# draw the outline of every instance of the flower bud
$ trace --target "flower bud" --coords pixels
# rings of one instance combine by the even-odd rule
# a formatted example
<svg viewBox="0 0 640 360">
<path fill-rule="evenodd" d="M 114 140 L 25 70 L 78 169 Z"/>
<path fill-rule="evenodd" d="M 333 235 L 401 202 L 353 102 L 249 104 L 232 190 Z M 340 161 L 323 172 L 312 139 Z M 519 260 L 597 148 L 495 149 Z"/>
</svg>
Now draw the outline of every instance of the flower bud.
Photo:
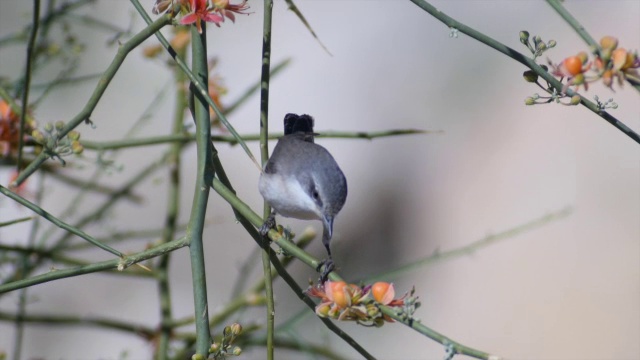
<svg viewBox="0 0 640 360">
<path fill-rule="evenodd" d="M 548 48 L 552 48 L 556 46 L 557 44 L 558 43 L 554 40 L 550 40 L 547 44 Z"/>
<path fill-rule="evenodd" d="M 584 83 L 585 82 L 585 78 L 584 74 L 580 73 L 581 74 L 577 74 L 571 81 L 572 85 L 580 85 Z"/>
<path fill-rule="evenodd" d="M 67 136 L 70 140 L 75 141 L 79 140 L 80 136 L 80 133 L 77 131 L 73 130 L 68 133 Z"/>
<path fill-rule="evenodd" d="M 531 70 L 528 70 L 523 73 L 524 80 L 530 83 L 534 83 L 538 80 L 538 76 L 535 72 Z"/>
<path fill-rule="evenodd" d="M 201 354 L 195 354 L 190 358 L 193 360 L 205 360 L 205 357 Z"/>
<path fill-rule="evenodd" d="M 583 65 L 587 63 L 588 59 L 588 54 L 586 52 L 582 51 L 577 54 L 578 59 L 579 58 Z"/>
<path fill-rule="evenodd" d="M 242 331 L 242 327 L 241 325 L 237 323 L 233 323 L 231 326 L 231 331 L 234 336 L 238 336 Z"/>
<path fill-rule="evenodd" d="M 209 351 L 209 353 L 216 353 L 220 348 L 220 344 L 219 344 L 215 342 L 211 344 Z"/>
<path fill-rule="evenodd" d="M 47 132 L 51 132 L 53 129 L 53 125 L 50 123 L 46 123 L 44 126 L 44 130 Z"/>
<path fill-rule="evenodd" d="M 64 126 L 64 122 L 62 121 L 59 121 L 55 122 L 55 127 L 57 130 L 61 130 Z"/>
<path fill-rule="evenodd" d="M 618 44 L 618 39 L 614 37 L 610 36 L 604 36 L 600 41 L 600 45 L 603 49 L 607 49 L 612 50 L 616 48 Z"/>
<path fill-rule="evenodd" d="M 376 282 L 372 287 L 371 291 L 374 299 L 378 302 L 385 305 L 391 302 L 395 296 L 395 292 L 393 284 L 385 282 Z"/>
<path fill-rule="evenodd" d="M 535 104 L 535 100 L 531 97 L 527 97 L 525 100 L 525 105 L 533 105 Z"/>
<path fill-rule="evenodd" d="M 541 53 L 545 51 L 547 49 L 547 45 L 543 42 L 539 42 L 536 46 L 536 52 Z"/>
<path fill-rule="evenodd" d="M 573 96 L 572 96 L 570 101 L 570 105 L 576 105 L 580 104 L 581 100 L 581 97 L 579 95 L 575 95 Z"/>
<path fill-rule="evenodd" d="M 75 141 L 71 143 L 71 149 L 74 154 L 80 154 L 83 152 L 84 148 L 79 142 Z"/>
<path fill-rule="evenodd" d="M 526 45 L 529 39 L 529 32 L 525 31 L 520 31 L 519 35 L 520 41 L 521 43 Z"/>
<path fill-rule="evenodd" d="M 351 299 L 349 294 L 347 290 L 347 284 L 342 281 L 332 282 L 334 281 L 328 281 L 325 285 L 325 290 L 328 298 L 334 302 L 337 306 L 343 308 L 347 307 L 351 305 Z"/>
<path fill-rule="evenodd" d="M 33 130 L 31 134 L 31 135 L 35 141 L 42 144 L 43 142 L 44 144 L 44 135 L 38 130 Z"/>
<path fill-rule="evenodd" d="M 570 75 L 576 75 L 581 73 L 582 71 L 582 65 L 583 63 L 579 56 L 572 56 L 567 58 L 563 61 L 562 65 Z"/>
<path fill-rule="evenodd" d="M 236 346 L 235 346 L 232 351 L 232 353 L 234 356 L 238 356 L 242 353 L 242 349 L 240 347 Z"/>
</svg>

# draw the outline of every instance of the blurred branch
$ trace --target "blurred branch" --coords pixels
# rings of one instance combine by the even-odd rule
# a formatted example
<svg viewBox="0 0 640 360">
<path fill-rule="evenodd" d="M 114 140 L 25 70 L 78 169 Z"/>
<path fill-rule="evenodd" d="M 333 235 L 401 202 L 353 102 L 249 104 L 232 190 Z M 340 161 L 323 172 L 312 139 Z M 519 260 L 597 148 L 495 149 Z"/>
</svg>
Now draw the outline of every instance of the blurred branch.
<svg viewBox="0 0 640 360">
<path fill-rule="evenodd" d="M 214 111 L 217 117 L 238 142 L 252 162 L 259 168 L 261 168 L 250 150 L 241 138 L 235 129 L 229 122 L 226 117 L 209 95 L 207 88 L 192 72 L 186 64 L 180 57 L 176 56 L 176 52 L 160 31 L 154 33 L 162 45 L 173 58 L 180 69 L 187 75 L 193 86 L 197 90 L 198 96 L 210 106 Z M 151 19 L 139 2 L 138 0 L 130 0 L 133 5 L 147 24 L 151 24 Z"/>
<path fill-rule="evenodd" d="M 83 140 L 82 145 L 87 149 L 99 151 L 110 150 L 133 147 L 139 147 L 151 145 L 160 145 L 168 143 L 177 142 L 187 143 L 195 140 L 195 134 L 173 134 L 171 135 L 160 136 L 145 138 L 120 140 L 101 142 Z M 361 139 L 372 140 L 378 138 L 405 135 L 428 134 L 440 134 L 444 132 L 440 131 L 433 131 L 409 129 L 392 130 L 372 132 L 355 132 L 325 131 L 314 138 L 330 138 Z M 215 142 L 226 142 L 234 145 L 238 142 L 235 137 L 226 135 L 212 135 L 211 140 Z M 260 134 L 249 134 L 241 136 L 244 141 L 260 141 Z M 280 132 L 268 134 L 268 139 L 273 140 L 283 136 Z"/>
<path fill-rule="evenodd" d="M 328 49 L 321 41 L 306 19 L 298 8 L 293 2 L 293 0 L 285 0 L 289 8 L 299 19 L 311 34 L 316 40 L 321 47 L 326 51 L 328 55 L 333 56 L 331 52 Z"/>
<path fill-rule="evenodd" d="M 398 276 L 433 264 L 444 260 L 472 254 L 476 251 L 494 244 L 500 241 L 511 238 L 526 232 L 543 226 L 555 221 L 563 219 L 571 215 L 573 211 L 572 207 L 568 206 L 558 211 L 552 212 L 543 216 L 499 233 L 490 235 L 464 246 L 444 252 L 436 251 L 431 255 L 424 258 L 401 266 L 377 275 L 369 276 L 362 281 L 368 283 L 394 278 Z"/>
<path fill-rule="evenodd" d="M 0 184 L 0 193 L 1 193 L 36 213 L 41 217 L 61 228 L 89 242 L 98 247 L 119 257 L 125 256 L 120 252 L 100 242 L 83 231 L 60 220 L 33 203 L 22 197 L 14 193 Z"/>
<path fill-rule="evenodd" d="M 153 258 L 189 245 L 189 241 L 185 236 L 175 240 L 135 254 L 125 256 L 121 259 L 114 259 L 68 269 L 55 269 L 43 274 L 24 279 L 18 280 L 0 285 L 0 294 L 19 289 L 51 281 L 107 270 L 115 270 L 122 271 L 130 266 L 149 259 Z"/>
<path fill-rule="evenodd" d="M 29 93 L 31 84 L 32 68 L 33 67 L 34 47 L 40 21 L 40 0 L 33 0 L 32 26 L 27 44 L 26 59 L 24 78 L 22 86 L 22 110 L 20 114 L 19 139 L 17 156 L 16 171 L 20 171 L 22 162 L 22 154 L 24 143 L 24 134 L 29 102 Z"/>
<path fill-rule="evenodd" d="M 0 228 L 6 226 L 8 226 L 23 222 L 32 220 L 35 218 L 32 216 L 28 217 L 25 217 L 12 220 L 5 222 L 0 222 Z"/>
<path fill-rule="evenodd" d="M 121 45 L 116 55 L 109 66 L 105 71 L 84 108 L 59 131 L 57 141 L 65 136 L 76 127 L 83 122 L 90 121 L 91 114 L 113 78 L 129 53 L 132 50 L 163 27 L 171 23 L 171 19 L 170 15 L 164 15 L 134 36 L 128 41 Z M 39 166 L 52 156 L 49 152 L 43 151 L 20 173 L 12 185 L 17 186 L 26 180 L 31 174 L 37 170 Z"/>
<path fill-rule="evenodd" d="M 21 316 L 20 320 L 27 323 L 37 324 L 46 326 L 67 325 L 93 326 L 102 328 L 122 331 L 134 334 L 148 340 L 152 339 L 155 334 L 154 329 L 141 325 L 135 325 L 129 322 L 124 322 L 106 318 L 74 316 L 69 315 L 65 316 L 61 315 L 35 314 Z M 16 321 L 19 315 L 4 312 L 0 312 L 0 321 Z"/>
<path fill-rule="evenodd" d="M 511 48 L 457 21 L 442 12 L 424 0 L 410 0 L 416 5 L 443 23 L 451 29 L 455 29 L 460 32 L 465 34 L 478 41 L 487 45 L 524 65 L 533 71 L 545 80 L 560 93 L 565 93 L 564 85 L 553 76 L 545 70 L 533 60 Z M 581 99 L 580 103 L 625 134 L 640 145 L 640 136 L 626 125 L 607 112 L 601 109 L 595 104 L 571 89 L 566 89 L 566 94 L 570 96 L 578 95 Z"/>
</svg>

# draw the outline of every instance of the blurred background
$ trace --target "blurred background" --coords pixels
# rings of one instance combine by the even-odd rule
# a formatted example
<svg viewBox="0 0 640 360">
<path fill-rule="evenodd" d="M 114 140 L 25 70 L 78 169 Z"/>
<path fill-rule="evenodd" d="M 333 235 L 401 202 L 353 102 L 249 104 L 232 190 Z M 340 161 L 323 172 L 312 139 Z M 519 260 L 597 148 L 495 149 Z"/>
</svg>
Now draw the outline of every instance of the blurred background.
<svg viewBox="0 0 640 360">
<path fill-rule="evenodd" d="M 316 118 L 316 131 L 376 131 L 404 128 L 438 131 L 442 133 L 374 139 L 320 139 L 316 141 L 331 151 L 347 177 L 349 186 L 348 200 L 336 221 L 332 250 L 341 275 L 353 282 L 438 253 L 453 250 L 570 207 L 569 215 L 467 254 L 390 277 L 400 295 L 414 286 L 423 304 L 416 314 L 424 324 L 466 345 L 512 359 L 640 359 L 640 146 L 585 108 L 557 105 L 524 106 L 524 99 L 541 90 L 522 80 L 523 66 L 463 34 L 452 37 L 448 28 L 409 1 L 295 1 L 332 56 L 326 53 L 282 0 L 274 3 L 272 65 L 289 58 L 292 64 L 272 79 L 270 98 L 270 130 L 281 131 L 285 113 L 308 113 Z M 163 89 L 168 91 L 136 134 L 139 138 L 170 133 L 174 102 L 172 73 L 166 66 L 166 55 L 151 61 L 138 49 L 131 52 L 91 117 L 96 127 L 81 126 L 82 139 L 100 141 L 120 139 Z M 27 313 L 73 314 L 83 316 L 109 316 L 154 327 L 160 322 L 156 284 L 146 279 L 127 279 L 107 274 L 89 274 L 29 288 Z M 432 3 L 453 18 L 527 55 L 517 35 L 523 29 L 559 44 L 538 60 L 543 64 L 549 56 L 555 63 L 588 48 L 575 32 L 543 1 L 436 1 Z M 249 1 L 252 13 L 208 30 L 209 55 L 219 59 L 214 71 L 228 90 L 221 103 L 231 103 L 260 78 L 262 36 L 262 1 Z M 88 327 L 26 325 L 23 358 L 120 358 L 150 358 L 153 346 L 135 336 Z M 210 314 L 223 307 L 247 257 L 254 253 L 257 279 L 260 266 L 254 243 L 235 220 L 230 208 L 212 191 L 206 232 L 207 274 Z M 596 39 L 612 34 L 627 50 L 640 48 L 640 1 L 566 1 L 564 5 Z M 342 322 L 338 324 L 379 359 L 442 359 L 445 348 L 400 324 L 388 324 L 379 330 Z M 163 170 L 134 190 L 145 199 L 141 205 L 125 201 L 110 211 L 104 223 L 84 229 L 92 235 L 106 235 L 116 231 L 161 228 L 166 210 L 167 172 Z M 76 75 L 104 72 L 118 49 L 107 43 L 116 33 L 75 21 L 72 32 L 85 47 Z M 263 202 L 257 190 L 258 171 L 239 147 L 216 143 L 223 164 L 240 197 L 259 213 Z M 34 114 L 39 123 L 71 119 L 85 104 L 98 79 L 58 89 L 39 104 Z M 188 250 L 175 251 L 170 268 L 174 315 L 178 318 L 194 314 Z M 126 149 L 113 156 L 115 166 L 101 182 L 117 188 L 166 149 L 167 145 Z M 77 12 L 137 33 L 145 25 L 128 1 L 97 1 Z M 640 126 L 638 92 L 628 85 L 614 93 L 599 83 L 580 93 L 589 98 L 613 99 L 620 106 L 611 113 L 638 133 Z M 299 337 L 334 349 L 349 359 L 361 358 L 310 313 L 292 328 Z M 0 39 L 31 22 L 31 1 L 4 0 L 0 1 Z M 242 135 L 259 132 L 259 97 L 257 93 L 228 118 Z M 285 284 L 276 282 L 276 323 L 283 323 L 306 308 Z M 15 79 L 23 72 L 25 47 L 17 44 L 0 48 L 0 76 Z M 195 171 L 195 146 L 183 152 L 181 222 L 188 218 Z M 47 185 L 41 207 L 59 216 L 76 190 L 52 181 Z M 25 244 L 30 225 L 25 223 L 0 229 L 1 244 Z M 86 150 L 82 160 L 70 159 L 70 174 L 92 174 L 97 153 Z M 0 222 L 32 214 L 3 196 L 0 200 Z M 14 336 L 13 324 L 0 321 L 0 351 L 12 355 Z M 302 286 L 318 275 L 297 262 L 289 269 Z M 263 310 L 255 309 L 232 319 L 244 324 L 265 323 Z M 18 295 L 14 292 L 0 297 L 0 311 L 15 312 Z M 105 198 L 94 194 L 74 209 L 77 218 Z M 320 231 L 320 223 L 279 219 L 299 234 L 309 225 Z M 91 262 L 112 258 L 102 251 L 76 253 Z M 145 241 L 118 244 L 119 251 L 142 251 Z M 307 251 L 320 258 L 326 254 L 318 238 Z M 32 81 L 40 84 L 56 77 L 56 71 L 39 73 Z M 247 359 L 263 359 L 264 351 L 258 347 L 241 355 Z M 0 168 L 0 183 L 7 185 L 12 167 Z M 298 358 L 299 354 L 277 349 L 277 359 Z M 37 181 L 31 180 L 26 191 L 35 190 Z M 248 144 L 259 155 L 257 142 Z M 143 3 L 150 13 L 153 1 Z M 151 37 L 144 46 L 158 44 Z"/>
</svg>

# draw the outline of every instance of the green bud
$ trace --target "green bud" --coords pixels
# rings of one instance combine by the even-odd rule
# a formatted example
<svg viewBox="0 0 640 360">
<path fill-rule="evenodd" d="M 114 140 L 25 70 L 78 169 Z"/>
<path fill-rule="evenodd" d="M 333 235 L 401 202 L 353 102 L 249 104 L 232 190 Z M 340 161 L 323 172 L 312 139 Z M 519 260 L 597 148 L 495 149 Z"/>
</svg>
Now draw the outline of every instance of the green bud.
<svg viewBox="0 0 640 360">
<path fill-rule="evenodd" d="M 552 48 L 556 46 L 557 44 L 558 43 L 554 40 L 550 40 L 547 44 L 548 48 Z"/>
<path fill-rule="evenodd" d="M 242 331 L 242 327 L 240 324 L 236 323 L 235 323 L 231 325 L 231 331 L 234 336 L 238 336 Z"/>
<path fill-rule="evenodd" d="M 585 82 L 585 78 L 584 74 L 580 73 L 580 74 L 575 75 L 571 81 L 572 85 L 580 85 L 584 83 Z"/>
<path fill-rule="evenodd" d="M 51 132 L 53 129 L 53 125 L 50 123 L 46 123 L 44 126 L 44 130 L 47 132 Z"/>
<path fill-rule="evenodd" d="M 67 137 L 73 141 L 75 141 L 79 140 L 80 137 L 80 133 L 78 131 L 72 130 L 74 131 L 70 131 L 67 135 Z"/>
<path fill-rule="evenodd" d="M 525 105 L 533 105 L 535 104 L 535 100 L 531 97 L 527 97 L 525 100 Z"/>
<path fill-rule="evenodd" d="M 526 45 L 529 39 L 529 32 L 525 31 L 520 31 L 519 35 L 520 41 L 521 43 Z"/>
<path fill-rule="evenodd" d="M 223 330 L 223 336 L 226 338 L 231 336 L 232 335 L 231 328 L 230 326 L 226 326 Z"/>
<path fill-rule="evenodd" d="M 575 95 L 573 96 L 572 96 L 570 101 L 570 105 L 576 105 L 580 104 L 581 100 L 581 97 L 579 95 Z"/>
<path fill-rule="evenodd" d="M 536 50 L 538 53 L 542 53 L 543 52 L 547 49 L 547 45 L 543 42 L 539 42 L 536 46 Z"/>
<path fill-rule="evenodd" d="M 238 356 L 242 353 L 242 349 L 239 347 L 237 346 L 233 348 L 232 353 L 234 356 Z"/>
<path fill-rule="evenodd" d="M 215 342 L 211 344 L 209 351 L 209 353 L 217 353 L 220 348 L 220 344 L 219 344 Z"/>
<path fill-rule="evenodd" d="M 33 130 L 31 134 L 31 135 L 35 141 L 39 143 L 43 143 L 44 141 L 44 135 L 38 130 Z"/>
<path fill-rule="evenodd" d="M 538 80 L 538 76 L 535 72 L 531 70 L 528 70 L 523 73 L 524 80 L 530 83 L 534 83 Z"/>
<path fill-rule="evenodd" d="M 201 354 L 194 354 L 191 359 L 194 360 L 205 360 L 205 357 Z"/>
<path fill-rule="evenodd" d="M 74 154 L 80 154 L 83 152 L 84 148 L 79 142 L 75 141 L 71 143 L 71 149 Z"/>
<path fill-rule="evenodd" d="M 62 121 L 59 121 L 55 122 L 55 127 L 57 130 L 61 130 L 64 126 L 64 122 Z"/>
</svg>

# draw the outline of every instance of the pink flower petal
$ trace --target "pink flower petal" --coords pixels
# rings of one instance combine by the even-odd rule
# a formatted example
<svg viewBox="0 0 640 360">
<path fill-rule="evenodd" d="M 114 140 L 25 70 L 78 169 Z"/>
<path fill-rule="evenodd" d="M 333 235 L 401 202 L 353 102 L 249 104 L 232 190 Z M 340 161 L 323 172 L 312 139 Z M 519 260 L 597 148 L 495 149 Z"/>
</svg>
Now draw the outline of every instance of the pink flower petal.
<svg viewBox="0 0 640 360">
<path fill-rule="evenodd" d="M 195 13 L 191 13 L 191 14 L 186 15 L 180 20 L 180 24 L 185 25 L 193 24 L 198 18 L 198 17 Z"/>
</svg>

